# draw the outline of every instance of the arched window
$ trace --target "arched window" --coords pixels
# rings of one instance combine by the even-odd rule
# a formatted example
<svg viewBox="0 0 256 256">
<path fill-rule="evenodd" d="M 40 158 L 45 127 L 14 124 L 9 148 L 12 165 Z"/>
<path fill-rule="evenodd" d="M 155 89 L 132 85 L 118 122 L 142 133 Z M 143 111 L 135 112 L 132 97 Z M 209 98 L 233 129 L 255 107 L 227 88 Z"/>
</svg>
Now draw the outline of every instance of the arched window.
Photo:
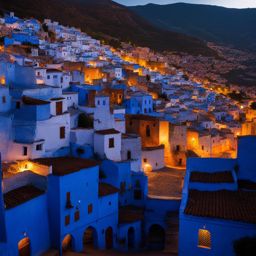
<svg viewBox="0 0 256 256">
<path fill-rule="evenodd" d="M 208 230 L 204 229 L 199 229 L 198 236 L 198 247 L 202 248 L 211 249 L 211 234 Z"/>
</svg>

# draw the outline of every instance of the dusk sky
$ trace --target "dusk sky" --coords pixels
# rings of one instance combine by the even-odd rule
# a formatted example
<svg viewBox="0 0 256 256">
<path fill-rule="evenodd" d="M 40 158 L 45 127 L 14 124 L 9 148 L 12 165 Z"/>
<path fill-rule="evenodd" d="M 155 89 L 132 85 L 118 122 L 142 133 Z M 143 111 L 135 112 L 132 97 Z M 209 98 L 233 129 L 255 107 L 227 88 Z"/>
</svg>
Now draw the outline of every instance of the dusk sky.
<svg viewBox="0 0 256 256">
<path fill-rule="evenodd" d="M 167 4 L 181 2 L 191 3 L 198 4 L 206 4 L 222 6 L 233 8 L 256 8 L 256 0 L 185 0 L 181 1 L 173 0 L 114 0 L 117 2 L 126 5 L 143 5 L 149 3 L 163 4 Z"/>
</svg>

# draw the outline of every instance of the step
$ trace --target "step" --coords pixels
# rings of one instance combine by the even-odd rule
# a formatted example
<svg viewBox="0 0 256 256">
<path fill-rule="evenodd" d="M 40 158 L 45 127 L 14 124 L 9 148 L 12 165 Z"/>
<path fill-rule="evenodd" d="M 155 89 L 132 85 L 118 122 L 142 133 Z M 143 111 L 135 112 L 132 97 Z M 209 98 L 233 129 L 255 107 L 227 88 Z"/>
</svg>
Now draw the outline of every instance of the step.
<svg viewBox="0 0 256 256">
<path fill-rule="evenodd" d="M 58 250 L 52 249 L 50 250 L 49 250 L 46 252 L 41 255 L 43 256 L 59 256 L 59 254 Z"/>
</svg>

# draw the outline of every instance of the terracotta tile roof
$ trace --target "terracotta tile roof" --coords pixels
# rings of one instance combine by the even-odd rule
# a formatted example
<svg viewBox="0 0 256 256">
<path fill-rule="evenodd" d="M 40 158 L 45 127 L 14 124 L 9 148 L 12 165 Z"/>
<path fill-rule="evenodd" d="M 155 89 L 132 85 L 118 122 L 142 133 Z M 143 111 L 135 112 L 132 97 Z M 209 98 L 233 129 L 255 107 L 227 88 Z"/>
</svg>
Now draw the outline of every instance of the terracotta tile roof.
<svg viewBox="0 0 256 256">
<path fill-rule="evenodd" d="M 189 192 L 188 201 L 184 213 L 190 215 L 213 218 L 218 218 L 228 220 L 245 222 L 254 223 L 256 224 L 256 192 L 246 191 L 230 191 L 226 190 L 214 191 L 206 191 L 190 190 Z"/>
<path fill-rule="evenodd" d="M 33 162 L 48 166 L 52 166 L 52 171 L 53 175 L 59 176 L 63 176 L 72 173 L 79 171 L 82 169 L 84 169 L 96 166 L 100 163 L 94 160 L 77 158 L 71 157 L 60 157 L 58 158 L 45 158 L 37 159 L 33 160 Z"/>
<path fill-rule="evenodd" d="M 43 105 L 50 104 L 50 102 L 43 100 L 32 98 L 27 96 L 23 96 L 22 99 L 23 103 L 27 105 Z"/>
<path fill-rule="evenodd" d="M 248 180 L 238 180 L 238 185 L 240 189 L 252 190 L 256 190 L 256 183 Z"/>
<path fill-rule="evenodd" d="M 201 172 L 192 171 L 190 177 L 190 182 L 194 182 L 211 183 L 234 183 L 234 178 L 233 180 L 232 172 L 230 171 L 217 172 L 213 173 Z"/>
<path fill-rule="evenodd" d="M 13 208 L 17 206 L 35 198 L 45 193 L 44 192 L 44 191 L 37 188 L 31 185 L 27 185 L 13 190 L 4 194 L 4 198 L 5 208 L 8 209 Z"/>
<path fill-rule="evenodd" d="M 102 197 L 113 194 L 120 192 L 118 191 L 120 190 L 115 187 L 109 184 L 105 183 L 99 183 L 99 197 Z"/>
<path fill-rule="evenodd" d="M 131 223 L 137 221 L 143 220 L 144 218 L 144 212 L 143 208 L 132 206 L 124 206 L 119 208 L 119 224 Z"/>
<path fill-rule="evenodd" d="M 107 129 L 105 130 L 99 130 L 95 132 L 97 134 L 104 135 L 119 134 L 120 134 L 120 132 L 114 129 Z"/>
</svg>

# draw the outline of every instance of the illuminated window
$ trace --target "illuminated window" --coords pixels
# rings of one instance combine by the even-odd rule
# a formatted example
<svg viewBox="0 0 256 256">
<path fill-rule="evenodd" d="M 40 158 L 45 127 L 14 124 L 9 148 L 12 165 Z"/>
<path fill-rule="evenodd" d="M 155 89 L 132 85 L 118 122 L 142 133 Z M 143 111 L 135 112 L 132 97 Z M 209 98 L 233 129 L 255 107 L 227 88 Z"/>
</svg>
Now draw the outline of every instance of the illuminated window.
<svg viewBox="0 0 256 256">
<path fill-rule="evenodd" d="M 199 229 L 198 236 L 198 247 L 202 248 L 211 249 L 211 233 L 207 230 L 203 229 Z"/>
</svg>

